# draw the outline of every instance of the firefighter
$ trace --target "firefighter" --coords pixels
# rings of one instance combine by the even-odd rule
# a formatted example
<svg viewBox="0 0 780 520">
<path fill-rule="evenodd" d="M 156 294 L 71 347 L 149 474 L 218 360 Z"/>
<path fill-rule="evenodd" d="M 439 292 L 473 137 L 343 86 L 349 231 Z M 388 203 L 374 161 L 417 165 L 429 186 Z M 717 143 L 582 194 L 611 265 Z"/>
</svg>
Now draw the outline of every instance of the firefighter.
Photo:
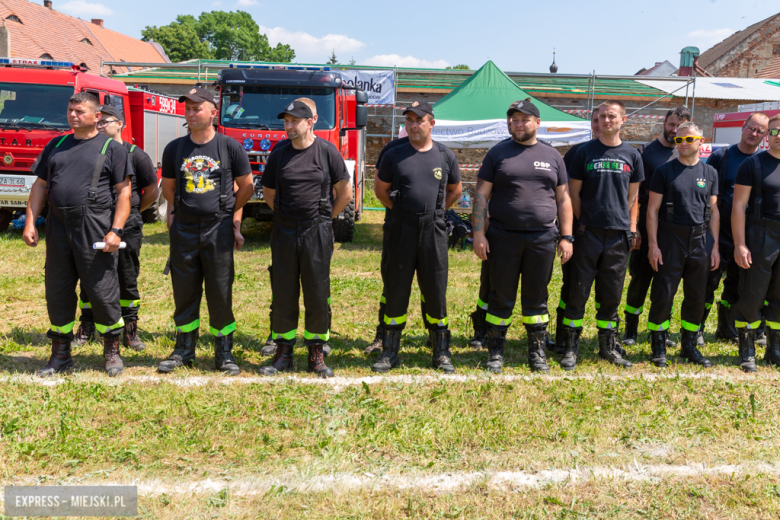
<svg viewBox="0 0 780 520">
<path fill-rule="evenodd" d="M 175 308 L 176 342 L 173 352 L 157 366 L 160 372 L 169 373 L 182 366 L 192 366 L 199 334 L 199 313 L 204 283 L 210 323 L 210 331 L 214 337 L 215 369 L 229 375 L 238 375 L 240 370 L 232 354 L 233 338 L 236 324 L 232 309 L 232 286 L 234 278 L 234 251 L 235 237 L 233 219 L 234 212 L 245 204 L 253 194 L 251 168 L 246 153 L 236 141 L 216 132 L 212 122 L 217 115 L 216 101 L 208 90 L 197 87 L 178 99 L 184 104 L 189 134 L 170 142 L 164 150 L 162 164 L 162 180 L 163 196 L 174 209 L 170 232 L 171 277 Z M 234 181 L 238 188 L 234 193 Z"/>
<path fill-rule="evenodd" d="M 74 134 L 54 137 L 46 146 L 32 168 L 38 178 L 31 189 L 26 212 L 26 220 L 23 238 L 27 246 L 37 246 L 39 238 L 35 223 L 48 197 L 49 215 L 46 222 L 46 246 L 45 287 L 47 306 L 51 326 L 47 335 L 52 341 L 52 352 L 48 364 L 37 373 L 41 377 L 50 376 L 73 368 L 71 346 L 77 306 L 76 283 L 80 283 L 81 289 L 89 297 L 97 331 L 103 336 L 105 367 L 109 377 L 122 373 L 124 367 L 119 352 L 119 336 L 124 326 L 120 304 L 120 290 L 117 275 L 117 254 L 131 206 L 131 183 L 132 170 L 125 147 L 97 131 L 97 125 L 101 118 L 98 99 L 90 93 L 82 92 L 70 97 L 66 116 Z M 92 249 L 96 242 L 105 242 L 103 250 Z"/>
<path fill-rule="evenodd" d="M 538 141 L 536 135 L 541 122 L 539 110 L 529 99 L 512 103 L 507 112 L 512 140 L 503 142 L 490 149 L 483 162 L 478 175 L 473 217 L 474 221 L 474 252 L 483 261 L 488 260 L 490 285 L 489 300 L 486 315 L 489 358 L 486 366 L 492 373 L 501 373 L 503 366 L 505 336 L 510 323 L 522 274 L 521 300 L 522 320 L 527 332 L 529 364 L 532 371 L 549 372 L 546 359 L 548 315 L 547 309 L 548 289 L 557 248 L 564 264 L 571 258 L 573 238 L 571 229 L 572 211 L 567 186 L 568 179 L 562 158 L 555 149 Z M 485 233 L 484 222 L 490 199 L 491 226 Z M 556 215 L 560 223 L 560 241 Z"/>
<path fill-rule="evenodd" d="M 633 248 L 636 237 L 636 225 L 630 222 L 629 210 L 635 202 L 640 182 L 645 178 L 640 153 L 620 139 L 620 130 L 626 119 L 625 107 L 621 101 L 605 101 L 599 108 L 599 120 L 600 138 L 584 145 L 578 150 L 569 172 L 570 182 L 569 187 L 574 214 L 578 219 L 578 226 L 574 233 L 575 244 L 570 274 L 571 286 L 566 304 L 563 326 L 565 353 L 560 363 L 563 370 L 575 370 L 585 308 L 594 281 L 600 299 L 596 314 L 599 344 L 599 356 L 619 366 L 628 368 L 633 365 L 618 351 L 617 332 L 617 320 L 629 251 Z"/>
<path fill-rule="evenodd" d="M 97 126 L 98 130 L 126 148 L 133 173 L 131 180 L 131 210 L 123 231 L 122 239 L 126 244 L 126 248 L 118 250 L 118 265 L 117 269 L 120 291 L 120 303 L 124 325 L 123 345 L 137 351 L 142 351 L 146 348 L 137 331 L 138 312 L 141 300 L 137 281 L 140 269 L 140 251 L 142 243 L 143 223 L 141 213 L 154 203 L 159 197 L 156 169 L 149 156 L 138 146 L 122 140 L 122 132 L 125 126 L 124 115 L 120 109 L 110 105 L 101 106 L 101 118 Z M 95 326 L 93 314 L 87 293 L 82 289 L 79 304 L 81 310 L 81 322 L 73 342 L 82 346 L 94 336 Z"/>
<path fill-rule="evenodd" d="M 696 123 L 686 122 L 677 127 L 675 139 L 679 156 L 659 166 L 652 176 L 647 207 L 648 261 L 654 271 L 648 326 L 651 338 L 652 362 L 656 367 L 667 367 L 666 350 L 669 339 L 670 322 L 674 298 L 682 279 L 684 296 L 681 309 L 681 357 L 704 367 L 710 367 L 711 363 L 697 349 L 701 318 L 704 314 L 706 281 L 710 271 L 717 269 L 720 261 L 718 246 L 719 218 L 717 203 L 718 186 L 716 169 L 699 161 L 698 155 L 702 139 L 702 130 Z"/>
<path fill-rule="evenodd" d="M 762 318 L 762 309 L 769 331 L 764 360 L 768 365 L 780 366 L 780 261 L 780 157 L 780 116 L 775 115 L 767 122 L 769 150 L 757 154 L 744 161 L 740 166 L 735 180 L 732 217 L 735 262 L 741 267 L 739 282 L 739 299 L 734 307 L 735 323 L 739 339 L 739 360 L 741 368 L 746 372 L 756 372 L 755 355 L 756 330 Z"/>
<path fill-rule="evenodd" d="M 304 342 L 308 349 L 308 371 L 323 377 L 333 377 L 333 371 L 325 365 L 323 349 L 330 336 L 330 266 L 334 243 L 332 220 L 339 215 L 352 199 L 352 191 L 346 166 L 336 146 L 313 135 L 314 116 L 310 107 L 303 100 L 294 100 L 277 115 L 283 120 L 288 139 L 277 144 L 268 158 L 262 181 L 264 198 L 274 211 L 271 240 L 273 272 L 272 285 L 273 313 L 273 338 L 277 346 L 272 363 L 261 368 L 260 374 L 269 376 L 294 369 L 293 355 L 299 316 L 299 296 L 302 288 L 305 310 Z"/>
<path fill-rule="evenodd" d="M 637 203 L 632 209 L 631 220 L 636 223 L 639 234 L 635 248 L 631 252 L 629 262 L 629 272 L 631 276 L 627 291 L 625 310 L 625 331 L 622 343 L 627 346 L 635 346 L 637 339 L 639 318 L 643 311 L 644 302 L 655 272 L 650 266 L 648 258 L 648 240 L 646 224 L 647 208 L 651 178 L 659 166 L 676 158 L 678 153 L 674 140 L 678 127 L 691 119 L 691 114 L 686 107 L 676 107 L 668 111 L 664 119 L 662 135 L 648 144 L 640 146 L 638 150 L 642 157 L 645 179 L 640 186 Z M 670 339 L 667 346 L 672 347 L 676 344 Z"/>
<path fill-rule="evenodd" d="M 709 274 L 706 291 L 706 307 L 702 324 L 705 323 L 714 302 L 714 295 L 724 273 L 723 287 L 720 300 L 717 307 L 717 321 L 716 338 L 736 342 L 738 338 L 731 307 L 739 298 L 739 267 L 734 261 L 734 248 L 731 219 L 734 182 L 739 166 L 747 159 L 758 152 L 759 146 L 766 135 L 769 117 L 760 111 L 749 116 L 742 127 L 740 140 L 737 144 L 715 150 L 706 162 L 718 171 L 719 183 L 719 209 L 720 216 L 719 249 L 721 256 L 721 262 L 719 268 Z M 760 343 L 765 343 L 765 337 L 760 339 Z"/>
<path fill-rule="evenodd" d="M 402 330 L 406 324 L 412 280 L 416 272 L 425 308 L 425 320 L 428 324 L 433 353 L 433 367 L 448 373 L 454 373 L 450 352 L 450 334 L 446 309 L 446 293 L 448 270 L 447 238 L 444 213 L 461 195 L 462 189 L 457 159 L 453 151 L 431 140 L 431 130 L 435 124 L 433 109 L 426 101 L 414 101 L 403 113 L 410 142 L 390 149 L 383 158 L 375 182 L 375 195 L 390 211 L 390 220 L 383 246 L 386 255 L 384 273 L 386 303 L 384 325 L 383 349 L 379 359 L 371 368 L 376 372 L 385 373 L 399 364 L 398 355 Z"/>
</svg>

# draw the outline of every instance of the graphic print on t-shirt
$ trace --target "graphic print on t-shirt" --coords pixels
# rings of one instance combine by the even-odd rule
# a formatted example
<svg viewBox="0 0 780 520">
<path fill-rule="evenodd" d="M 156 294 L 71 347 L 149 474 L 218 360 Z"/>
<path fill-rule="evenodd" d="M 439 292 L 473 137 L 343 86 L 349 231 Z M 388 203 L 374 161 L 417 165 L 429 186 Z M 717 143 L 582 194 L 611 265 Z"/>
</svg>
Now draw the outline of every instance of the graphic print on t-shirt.
<svg viewBox="0 0 780 520">
<path fill-rule="evenodd" d="M 185 188 L 187 193 L 203 194 L 215 190 L 215 184 L 211 177 L 211 173 L 219 168 L 219 161 L 207 156 L 201 155 L 190 157 L 185 159 L 181 167 L 181 171 L 184 172 L 184 177 L 186 181 Z"/>
<path fill-rule="evenodd" d="M 595 171 L 599 173 L 609 173 L 612 171 L 620 171 L 630 173 L 632 172 L 631 166 L 621 159 L 620 158 L 616 158 L 608 161 L 600 160 L 592 160 L 586 167 L 586 171 Z"/>
</svg>

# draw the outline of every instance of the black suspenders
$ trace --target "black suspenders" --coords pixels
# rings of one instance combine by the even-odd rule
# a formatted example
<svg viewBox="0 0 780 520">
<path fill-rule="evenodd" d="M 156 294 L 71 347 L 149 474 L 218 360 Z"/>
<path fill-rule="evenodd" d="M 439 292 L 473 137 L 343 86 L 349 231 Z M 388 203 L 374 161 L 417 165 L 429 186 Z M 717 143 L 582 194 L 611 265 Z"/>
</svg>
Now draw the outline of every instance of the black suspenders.
<svg viewBox="0 0 780 520">
<path fill-rule="evenodd" d="M 106 152 L 109 145 L 112 140 L 111 138 L 107 138 L 101 150 L 94 168 L 93 173 L 87 195 L 87 204 L 94 204 L 97 200 L 97 188 L 99 181 L 106 159 Z M 72 134 L 68 134 L 60 139 L 55 146 L 55 150 L 59 148 Z M 51 174 L 51 158 L 54 154 L 53 150 L 49 157 L 48 173 L 47 184 Z"/>
<path fill-rule="evenodd" d="M 330 198 L 328 187 L 330 186 L 330 172 L 329 163 L 328 142 L 321 138 L 315 137 L 315 143 L 319 148 L 321 165 L 323 172 L 323 177 L 321 183 L 321 189 L 318 212 L 321 216 L 326 217 L 330 220 L 332 216 L 328 210 L 327 205 Z M 278 171 L 275 177 L 275 189 L 274 212 L 279 211 L 280 194 L 279 173 Z"/>
<path fill-rule="evenodd" d="M 435 142 L 432 144 L 439 149 L 440 167 L 441 175 L 437 197 L 436 205 L 433 211 L 445 210 L 445 198 L 446 186 L 449 174 L 447 155 L 447 148 Z M 398 181 L 400 174 L 397 161 L 393 161 L 393 177 L 391 189 L 391 198 L 393 201 L 393 210 L 400 203 L 401 199 Z M 403 146 L 397 146 L 387 153 L 395 153 Z"/>
<path fill-rule="evenodd" d="M 230 169 L 230 159 L 227 147 L 227 137 L 217 132 L 214 138 L 218 140 L 219 152 L 219 160 L 221 173 L 220 178 L 219 213 L 223 215 L 226 211 L 227 193 L 227 180 Z M 184 161 L 183 152 L 185 141 L 190 136 L 185 136 L 178 139 L 175 157 L 175 180 L 174 209 L 178 210 L 180 206 L 181 194 L 181 167 Z"/>
</svg>

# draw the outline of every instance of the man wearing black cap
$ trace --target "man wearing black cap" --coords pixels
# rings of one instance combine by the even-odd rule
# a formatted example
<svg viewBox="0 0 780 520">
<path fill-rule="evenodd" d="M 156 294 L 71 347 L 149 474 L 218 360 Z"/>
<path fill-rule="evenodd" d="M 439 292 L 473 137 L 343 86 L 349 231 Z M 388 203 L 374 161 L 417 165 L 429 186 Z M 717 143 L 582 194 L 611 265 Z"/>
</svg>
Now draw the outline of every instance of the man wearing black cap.
<svg viewBox="0 0 780 520">
<path fill-rule="evenodd" d="M 156 169 L 149 157 L 140 147 L 122 140 L 122 132 L 125 126 L 123 113 L 115 106 L 105 105 L 100 108 L 101 118 L 97 125 L 98 130 L 127 149 L 131 166 L 134 174 L 131 178 L 131 210 L 123 230 L 122 241 L 126 243 L 126 247 L 118 251 L 118 266 L 117 270 L 120 290 L 120 303 L 124 325 L 123 345 L 142 352 L 146 347 L 138 336 L 137 329 L 138 311 L 140 304 L 140 297 L 137 280 L 140 269 L 139 255 L 142 243 L 143 221 L 140 213 L 157 200 L 159 193 L 157 182 Z M 95 330 L 94 318 L 87 292 L 82 289 L 79 304 L 81 311 L 81 324 L 73 340 L 81 346 L 93 337 Z"/>
<path fill-rule="evenodd" d="M 533 371 L 549 372 L 546 358 L 548 315 L 547 307 L 548 289 L 557 248 L 564 264 L 572 255 L 572 210 L 568 192 L 566 171 L 561 155 L 553 148 L 537 141 L 537 131 L 541 122 L 539 110 L 529 99 L 512 103 L 507 112 L 509 129 L 513 139 L 494 146 L 485 157 L 479 172 L 473 213 L 474 229 L 474 252 L 481 260 L 489 262 L 490 291 L 486 317 L 489 358 L 486 367 L 494 373 L 501 373 L 503 366 L 505 337 L 512 320 L 512 313 L 516 302 L 518 285 L 522 276 L 521 298 L 522 320 L 527 332 L 529 364 Z M 489 201 L 490 218 L 488 233 L 483 229 Z M 555 220 L 560 222 L 561 240 Z"/>
<path fill-rule="evenodd" d="M 185 116 L 190 134 L 170 142 L 164 150 L 162 164 L 162 193 L 175 212 L 170 229 L 171 271 L 175 307 L 176 345 L 171 355 L 157 366 L 160 372 L 171 372 L 180 366 L 191 366 L 194 360 L 200 322 L 199 312 L 204 282 L 215 351 L 215 369 L 236 376 L 240 370 L 232 354 L 233 338 L 236 324 L 232 309 L 232 286 L 234 278 L 233 249 L 234 244 L 233 213 L 247 202 L 254 192 L 251 177 L 251 168 L 246 153 L 236 141 L 214 131 L 213 120 L 217 115 L 216 100 L 206 89 L 194 88 L 178 99 L 185 104 Z M 234 181 L 238 188 L 234 193 Z"/>
<path fill-rule="evenodd" d="M 448 373 L 454 372 L 449 348 L 450 344 L 446 306 L 446 292 L 448 273 L 447 239 L 444 211 L 455 202 L 462 192 L 457 158 L 452 151 L 432 140 L 431 130 L 435 124 L 433 110 L 427 102 L 415 101 L 404 113 L 409 142 L 389 150 L 383 159 L 375 183 L 375 195 L 391 212 L 387 235 L 382 248 L 387 250 L 384 274 L 386 301 L 384 324 L 383 352 L 371 369 L 382 374 L 397 366 L 401 334 L 407 320 L 407 313 L 412 281 L 416 272 L 425 308 L 425 316 L 433 346 L 433 367 Z"/>
</svg>

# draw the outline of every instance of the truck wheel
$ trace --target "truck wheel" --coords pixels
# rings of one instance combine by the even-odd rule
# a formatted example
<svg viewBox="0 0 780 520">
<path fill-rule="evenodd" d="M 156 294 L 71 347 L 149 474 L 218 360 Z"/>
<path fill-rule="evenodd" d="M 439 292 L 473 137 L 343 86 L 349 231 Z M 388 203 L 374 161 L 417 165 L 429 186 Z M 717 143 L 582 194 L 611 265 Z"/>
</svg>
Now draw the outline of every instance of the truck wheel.
<svg viewBox="0 0 780 520">
<path fill-rule="evenodd" d="M 10 224 L 13 219 L 13 211 L 5 208 L 0 208 L 0 232 L 3 232 L 7 231 Z"/>
<path fill-rule="evenodd" d="M 160 198 L 148 208 L 142 212 L 142 218 L 144 223 L 165 222 L 167 221 L 167 202 L 161 194 Z"/>
<path fill-rule="evenodd" d="M 333 220 L 333 228 L 336 242 L 352 242 L 354 234 L 355 212 L 355 204 L 353 199 L 349 204 L 336 219 Z"/>
</svg>

